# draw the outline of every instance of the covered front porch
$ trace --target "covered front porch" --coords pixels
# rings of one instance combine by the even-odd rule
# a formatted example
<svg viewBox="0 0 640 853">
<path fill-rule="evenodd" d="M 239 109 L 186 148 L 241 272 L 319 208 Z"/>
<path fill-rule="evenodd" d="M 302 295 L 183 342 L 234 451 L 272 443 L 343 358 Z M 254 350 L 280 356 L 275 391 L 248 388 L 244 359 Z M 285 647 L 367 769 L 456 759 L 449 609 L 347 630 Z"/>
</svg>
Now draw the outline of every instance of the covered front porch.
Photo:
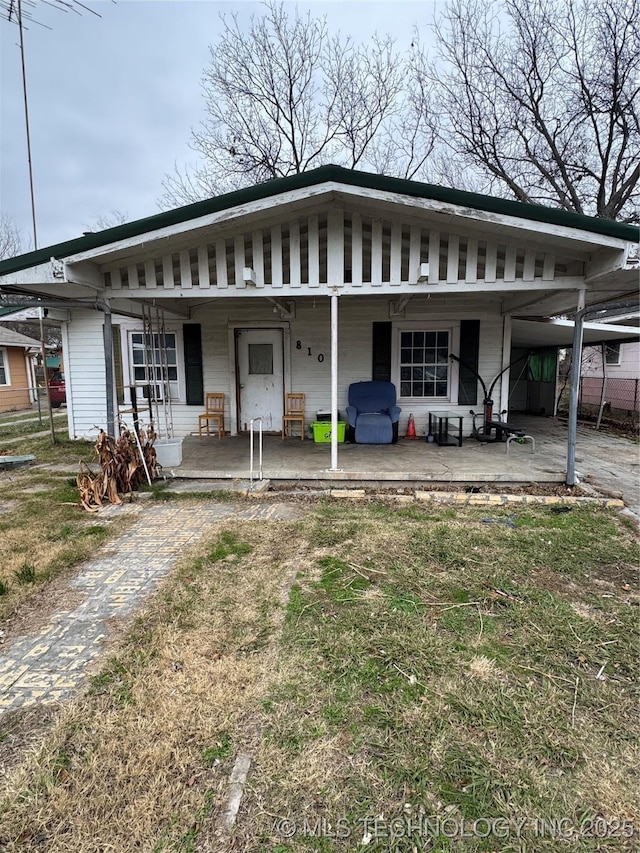
<svg viewBox="0 0 640 853">
<path fill-rule="evenodd" d="M 566 477 L 566 426 L 555 419 L 519 415 L 516 420 L 536 442 L 535 453 L 531 453 L 531 445 L 512 442 L 508 454 L 504 442 L 482 443 L 472 438 L 465 438 L 461 447 L 427 443 L 423 434 L 415 439 L 400 439 L 397 444 L 369 445 L 344 443 L 338 445 L 338 470 L 331 470 L 331 445 L 297 438 L 280 439 L 280 435 L 264 435 L 262 475 L 265 479 L 300 482 L 344 481 L 371 482 L 479 483 L 486 482 L 521 483 L 563 483 Z M 248 435 L 228 436 L 222 439 L 189 435 L 183 441 L 181 465 L 166 471 L 177 477 L 207 479 L 247 479 L 250 475 L 250 440 Z M 258 435 L 254 434 L 254 478 L 259 478 Z"/>
</svg>

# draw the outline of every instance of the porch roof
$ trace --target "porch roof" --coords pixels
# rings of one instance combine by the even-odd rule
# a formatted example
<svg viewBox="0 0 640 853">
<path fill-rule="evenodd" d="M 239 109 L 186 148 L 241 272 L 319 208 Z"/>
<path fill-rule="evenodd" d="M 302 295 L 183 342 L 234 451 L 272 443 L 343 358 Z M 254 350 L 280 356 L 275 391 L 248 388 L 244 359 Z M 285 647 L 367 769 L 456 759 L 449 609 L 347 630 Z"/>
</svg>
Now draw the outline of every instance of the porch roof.
<svg viewBox="0 0 640 853">
<path fill-rule="evenodd" d="M 546 321 L 525 320 L 513 318 L 512 323 L 512 346 L 517 347 L 528 348 L 551 347 L 569 347 L 573 346 L 574 324 L 573 320 L 563 320 L 557 319 Z M 588 345 L 600 344 L 604 342 L 630 342 L 640 340 L 640 332 L 639 328 L 602 323 L 585 323 L 583 331 L 583 344 Z"/>
<path fill-rule="evenodd" d="M 191 221 L 212 214 L 296 190 L 302 190 L 325 184 L 340 184 L 362 189 L 425 199 L 468 210 L 470 209 L 492 214 L 560 226 L 632 243 L 637 242 L 640 237 L 639 227 L 561 210 L 418 182 L 348 169 L 334 165 L 326 165 L 310 171 L 273 180 L 174 209 L 98 232 L 85 234 L 81 237 L 0 261 L 0 276 L 5 275 L 49 262 L 52 258 L 63 259 L 155 231 Z"/>
</svg>

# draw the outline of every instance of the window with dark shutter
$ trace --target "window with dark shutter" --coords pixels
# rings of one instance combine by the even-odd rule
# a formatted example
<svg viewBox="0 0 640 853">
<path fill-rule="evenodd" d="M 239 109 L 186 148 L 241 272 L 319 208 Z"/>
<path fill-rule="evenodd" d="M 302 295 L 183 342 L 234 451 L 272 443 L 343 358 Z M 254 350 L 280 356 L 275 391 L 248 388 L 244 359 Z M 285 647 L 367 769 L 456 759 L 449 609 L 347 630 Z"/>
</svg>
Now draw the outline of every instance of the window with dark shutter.
<svg viewBox="0 0 640 853">
<path fill-rule="evenodd" d="M 392 326 L 391 322 L 374 322 L 372 334 L 372 379 L 379 381 L 391 381 Z"/>
<path fill-rule="evenodd" d="M 460 324 L 460 336 L 458 405 L 476 405 L 478 394 L 478 380 L 477 375 L 479 363 L 479 342 L 480 320 L 462 320 Z"/>
<path fill-rule="evenodd" d="M 186 405 L 204 405 L 203 362 L 202 357 L 201 324 L 183 324 L 183 331 L 186 393 Z"/>
</svg>

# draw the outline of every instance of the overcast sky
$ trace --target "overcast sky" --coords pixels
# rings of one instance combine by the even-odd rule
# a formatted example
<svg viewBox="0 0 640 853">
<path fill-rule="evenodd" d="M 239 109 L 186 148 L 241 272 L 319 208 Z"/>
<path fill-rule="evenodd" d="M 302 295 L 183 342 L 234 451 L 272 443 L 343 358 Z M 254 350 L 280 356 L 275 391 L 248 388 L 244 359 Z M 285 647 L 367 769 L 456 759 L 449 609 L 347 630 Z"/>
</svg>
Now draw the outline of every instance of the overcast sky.
<svg viewBox="0 0 640 853">
<path fill-rule="evenodd" d="M 204 118 L 200 80 L 209 58 L 209 47 L 220 30 L 220 14 L 236 11 L 247 24 L 251 15 L 263 12 L 263 4 L 249 0 L 226 2 L 197 0 L 82 0 L 101 15 L 64 13 L 38 1 L 35 17 L 53 29 L 30 24 L 24 38 L 39 248 L 70 239 L 95 226 L 95 220 L 117 209 L 131 220 L 157 213 L 163 178 L 176 164 L 194 163 L 196 155 L 189 148 L 190 130 Z M 18 28 L 0 19 L 0 212 L 12 218 L 21 230 L 25 251 L 33 246 Z M 422 40 L 429 38 L 426 26 L 432 19 L 436 0 L 297 2 L 288 0 L 287 5 L 318 15 L 326 15 L 330 29 L 364 40 L 376 32 L 393 35 L 400 50 L 410 46 L 414 23 L 420 25 Z"/>
</svg>

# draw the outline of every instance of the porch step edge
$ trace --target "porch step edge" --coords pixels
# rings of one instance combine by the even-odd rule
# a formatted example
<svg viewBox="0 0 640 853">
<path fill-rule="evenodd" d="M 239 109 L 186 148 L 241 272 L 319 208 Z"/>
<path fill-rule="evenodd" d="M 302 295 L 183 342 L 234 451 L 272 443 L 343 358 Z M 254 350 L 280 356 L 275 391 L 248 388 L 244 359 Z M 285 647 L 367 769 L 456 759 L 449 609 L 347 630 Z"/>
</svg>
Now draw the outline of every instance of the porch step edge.
<svg viewBox="0 0 640 853">
<path fill-rule="evenodd" d="M 531 473 L 506 473 L 467 471 L 448 473 L 444 476 L 440 473 L 426 473 L 401 471 L 391 472 L 370 471 L 366 472 L 351 471 L 329 472 L 325 469 L 315 472 L 302 471 L 297 469 L 266 469 L 263 473 L 264 478 L 274 481 L 285 480 L 299 483 L 310 482 L 385 482 L 394 483 L 431 482 L 440 484 L 445 483 L 538 483 L 564 483 L 566 479 L 566 471 L 537 472 L 533 477 Z M 247 469 L 204 470 L 177 467 L 173 467 L 172 476 L 180 479 L 239 480 L 249 480 Z"/>
</svg>

